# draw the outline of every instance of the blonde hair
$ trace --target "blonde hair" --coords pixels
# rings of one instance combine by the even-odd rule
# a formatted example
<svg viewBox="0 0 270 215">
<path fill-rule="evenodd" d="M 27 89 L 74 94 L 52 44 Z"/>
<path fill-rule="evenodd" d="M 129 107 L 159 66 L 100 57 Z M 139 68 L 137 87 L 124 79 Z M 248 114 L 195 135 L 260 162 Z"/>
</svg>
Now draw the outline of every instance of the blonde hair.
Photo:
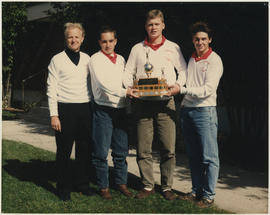
<svg viewBox="0 0 270 215">
<path fill-rule="evenodd" d="M 69 23 L 65 23 L 64 28 L 65 29 L 64 32 L 65 38 L 66 38 L 68 30 L 75 28 L 78 28 L 82 33 L 83 38 L 85 35 L 85 31 L 81 23 L 75 23 L 67 22 Z"/>
<path fill-rule="evenodd" d="M 160 18 L 163 23 L 164 23 L 164 16 L 162 12 L 163 11 L 161 11 L 157 9 L 154 9 L 150 11 L 146 14 L 146 22 L 151 19 L 158 18 Z"/>
</svg>

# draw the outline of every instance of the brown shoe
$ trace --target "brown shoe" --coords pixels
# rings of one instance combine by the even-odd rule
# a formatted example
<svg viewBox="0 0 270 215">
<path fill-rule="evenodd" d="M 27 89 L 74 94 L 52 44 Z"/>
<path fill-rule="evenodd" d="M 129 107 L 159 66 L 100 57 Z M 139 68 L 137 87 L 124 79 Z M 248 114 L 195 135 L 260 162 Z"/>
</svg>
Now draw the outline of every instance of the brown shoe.
<svg viewBox="0 0 270 215">
<path fill-rule="evenodd" d="M 117 185 L 117 190 L 118 190 L 123 194 L 128 197 L 133 197 L 133 195 L 128 189 L 126 184 L 120 184 L 122 185 Z"/>
<path fill-rule="evenodd" d="M 109 188 L 104 188 L 106 189 L 100 189 L 100 194 L 103 199 L 110 200 L 112 199 L 112 197 L 110 193 Z"/>
<path fill-rule="evenodd" d="M 199 200 L 195 193 L 190 192 L 188 193 L 183 194 L 185 195 L 180 195 L 178 198 L 178 199 L 183 200 L 190 201 L 194 201 Z"/>
<path fill-rule="evenodd" d="M 140 199 L 142 199 L 148 197 L 150 195 L 155 193 L 154 187 L 153 189 L 149 191 L 144 189 L 143 189 L 138 193 L 137 194 L 135 197 L 135 198 Z"/>
<path fill-rule="evenodd" d="M 178 197 L 177 196 L 172 190 L 168 190 L 162 193 L 165 199 L 168 200 L 174 200 Z"/>
<path fill-rule="evenodd" d="M 214 199 L 208 199 L 204 197 L 199 201 L 197 202 L 197 206 L 200 208 L 208 208 L 213 206 L 214 204 Z"/>
</svg>

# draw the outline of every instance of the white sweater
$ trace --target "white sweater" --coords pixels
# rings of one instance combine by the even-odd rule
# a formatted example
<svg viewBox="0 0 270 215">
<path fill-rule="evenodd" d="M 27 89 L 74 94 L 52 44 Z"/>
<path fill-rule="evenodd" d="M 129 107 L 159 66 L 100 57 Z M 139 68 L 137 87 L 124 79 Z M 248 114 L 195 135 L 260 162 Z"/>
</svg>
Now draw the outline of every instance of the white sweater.
<svg viewBox="0 0 270 215">
<path fill-rule="evenodd" d="M 144 69 L 144 65 L 146 64 L 146 52 L 150 51 L 149 52 L 149 59 L 150 63 L 154 66 L 153 71 L 151 77 L 161 78 L 161 73 L 163 67 L 164 69 L 165 79 L 167 79 L 168 85 L 172 85 L 177 82 L 180 86 L 184 85 L 186 81 L 186 75 L 185 77 L 186 69 L 186 63 L 181 51 L 180 47 L 175 43 L 168 40 L 165 40 L 164 44 L 156 50 L 155 50 L 145 45 L 144 46 L 144 42 L 140 42 L 133 47 L 131 51 L 126 65 L 123 83 L 126 88 L 133 86 L 133 78 L 139 79 L 140 78 L 146 78 L 147 76 Z M 176 71 L 178 75 L 178 79 L 176 75 Z"/>
<path fill-rule="evenodd" d="M 195 58 L 191 57 L 188 64 L 187 74 L 187 78 L 186 87 L 181 87 L 181 94 L 186 94 L 182 102 L 182 106 L 189 107 L 199 107 L 212 106 L 216 106 L 216 98 L 217 96 L 216 91 L 221 77 L 223 72 L 223 66 L 221 58 L 213 51 L 207 58 L 196 62 Z"/>
<path fill-rule="evenodd" d="M 115 64 L 111 62 L 111 60 L 100 51 L 91 56 L 89 66 L 91 77 L 91 82 L 94 99 L 97 104 L 117 108 L 121 108 L 126 106 L 126 102 L 125 98 L 126 94 L 126 89 L 123 88 L 122 82 L 124 69 L 125 65 L 125 61 L 122 56 L 117 54 L 117 58 Z"/>
<path fill-rule="evenodd" d="M 57 102 L 68 103 L 82 103 L 89 102 L 91 97 L 90 86 L 90 75 L 88 65 L 90 58 L 86 53 L 80 52 L 80 60 L 77 66 L 72 62 L 64 51 L 62 51 L 54 56 L 51 61 L 48 67 L 49 72 L 47 82 L 47 91 L 49 107 L 50 112 L 50 116 L 58 116 L 58 111 Z"/>
</svg>

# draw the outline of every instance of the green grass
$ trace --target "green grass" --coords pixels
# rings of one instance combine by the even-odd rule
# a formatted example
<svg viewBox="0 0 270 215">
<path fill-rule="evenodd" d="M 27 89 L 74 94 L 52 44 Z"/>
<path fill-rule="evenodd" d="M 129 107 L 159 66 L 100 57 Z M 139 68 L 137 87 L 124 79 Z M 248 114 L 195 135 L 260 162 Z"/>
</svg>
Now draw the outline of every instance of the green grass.
<svg viewBox="0 0 270 215">
<path fill-rule="evenodd" d="M 61 202 L 55 194 L 55 154 L 41 149 L 36 148 L 27 144 L 12 141 L 2 140 L 2 212 L 5 213 L 179 213 L 231 213 L 217 208 L 198 209 L 193 202 L 177 200 L 173 201 L 167 201 L 161 196 L 159 192 L 143 200 L 137 199 L 129 199 L 111 188 L 113 200 L 109 201 L 104 200 L 99 196 L 87 197 L 75 192 L 71 193 L 72 201 L 66 202 Z M 133 175 L 130 184 L 139 184 L 139 178 Z M 90 184 L 95 190 L 97 185 Z M 130 190 L 135 193 L 136 189 Z"/>
<path fill-rule="evenodd" d="M 3 110 L 2 113 L 2 119 L 5 120 L 12 120 L 17 118 L 17 114 L 11 111 Z"/>
</svg>

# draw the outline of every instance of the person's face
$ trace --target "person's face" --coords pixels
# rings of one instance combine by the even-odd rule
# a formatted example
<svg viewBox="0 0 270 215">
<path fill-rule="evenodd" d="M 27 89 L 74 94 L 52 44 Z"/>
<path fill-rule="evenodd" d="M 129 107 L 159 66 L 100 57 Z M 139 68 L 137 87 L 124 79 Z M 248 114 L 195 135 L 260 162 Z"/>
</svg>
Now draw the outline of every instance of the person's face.
<svg viewBox="0 0 270 215">
<path fill-rule="evenodd" d="M 196 50 L 197 54 L 200 55 L 201 55 L 207 52 L 209 48 L 209 44 L 211 43 L 212 39 L 211 40 L 206 32 L 198 32 L 194 35 L 193 36 L 192 41 Z"/>
<path fill-rule="evenodd" d="M 115 36 L 113 32 L 107 32 L 105 33 L 101 33 L 100 37 L 99 44 L 101 48 L 101 50 L 107 54 L 112 54 L 114 51 L 115 47 L 117 43 L 117 38 L 116 40 Z"/>
<path fill-rule="evenodd" d="M 83 34 L 81 30 L 77 28 L 72 28 L 68 30 L 66 34 L 66 44 L 69 49 L 75 52 L 78 52 L 80 49 L 80 47 L 84 39 Z"/>
<path fill-rule="evenodd" d="M 155 17 L 157 18 L 147 20 L 145 26 L 145 28 L 147 32 L 149 39 L 155 39 L 161 36 L 162 34 L 162 32 L 165 27 L 165 25 L 159 17 Z"/>
</svg>

